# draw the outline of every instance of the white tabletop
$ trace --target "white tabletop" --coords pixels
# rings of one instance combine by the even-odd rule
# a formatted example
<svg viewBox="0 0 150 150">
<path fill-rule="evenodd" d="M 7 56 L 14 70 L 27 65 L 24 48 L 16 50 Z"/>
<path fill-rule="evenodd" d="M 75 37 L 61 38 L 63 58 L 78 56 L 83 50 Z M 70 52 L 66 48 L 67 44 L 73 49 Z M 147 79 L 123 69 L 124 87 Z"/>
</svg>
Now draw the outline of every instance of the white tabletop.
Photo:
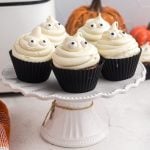
<svg viewBox="0 0 150 150">
<path fill-rule="evenodd" d="M 109 122 L 110 128 L 110 133 L 108 137 L 98 144 L 94 146 L 87 148 L 83 148 L 83 150 L 146 150 L 150 149 L 150 89 L 150 81 L 145 81 L 144 83 L 140 84 L 138 88 L 132 89 L 125 94 L 119 95 L 112 98 L 106 99 L 101 98 L 101 101 L 95 101 L 95 106 L 96 104 L 97 111 L 104 120 Z M 40 101 L 35 98 L 20 96 L 14 96 L 8 96 L 2 97 L 7 104 L 9 108 L 11 117 L 11 143 L 10 150 L 36 150 L 34 149 L 41 150 L 65 150 L 65 148 L 61 148 L 53 146 L 49 144 L 42 140 L 39 134 L 41 124 L 50 106 L 50 101 Z M 66 150 L 72 150 L 71 148 Z M 76 150 L 82 150 L 81 149 Z"/>
</svg>

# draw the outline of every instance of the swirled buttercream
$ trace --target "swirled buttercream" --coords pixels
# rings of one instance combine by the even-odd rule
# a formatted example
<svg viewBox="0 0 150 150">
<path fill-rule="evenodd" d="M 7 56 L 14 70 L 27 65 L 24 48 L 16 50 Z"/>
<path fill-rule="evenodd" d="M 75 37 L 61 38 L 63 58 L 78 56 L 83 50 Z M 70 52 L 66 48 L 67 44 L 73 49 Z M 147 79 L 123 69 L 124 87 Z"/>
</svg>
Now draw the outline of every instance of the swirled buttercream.
<svg viewBox="0 0 150 150">
<path fill-rule="evenodd" d="M 81 27 L 78 31 L 82 33 L 84 38 L 89 42 L 93 44 L 95 44 L 101 37 L 103 32 L 108 30 L 110 28 L 110 24 L 102 18 L 100 14 L 99 15 L 99 16 L 93 19 L 91 19 L 87 20 L 87 21 L 84 26 Z"/>
<path fill-rule="evenodd" d="M 93 45 L 89 43 L 82 37 L 81 33 L 77 33 L 76 35 L 67 37 L 62 44 L 58 46 L 52 56 L 53 63 L 56 67 L 64 69 L 70 69 L 77 70 L 86 68 L 91 67 L 95 65 L 99 62 L 100 58 L 97 48 Z"/>
<path fill-rule="evenodd" d="M 97 42 L 96 47 L 98 48 L 99 52 L 103 57 L 113 59 L 126 58 L 131 57 L 139 53 L 140 51 L 140 47 L 139 49 L 138 44 L 134 38 L 130 35 L 121 30 L 118 29 L 118 23 L 116 22 L 114 22 L 109 30 L 104 32 L 101 39 Z"/>
<path fill-rule="evenodd" d="M 42 30 L 42 33 L 47 36 L 52 43 L 54 43 L 55 47 L 56 46 L 62 43 L 65 38 L 67 35 L 65 28 L 65 27 L 51 16 L 49 16 L 47 20 L 45 21 L 47 22 L 45 22 L 40 25 Z"/>
<path fill-rule="evenodd" d="M 23 35 L 17 39 L 12 49 L 12 52 L 13 56 L 21 60 L 29 62 L 44 62 L 50 60 L 51 60 L 52 54 L 54 50 L 54 45 L 50 42 L 48 38 L 41 33 L 41 29 L 40 27 L 36 27 L 31 33 L 28 33 Z"/>
</svg>

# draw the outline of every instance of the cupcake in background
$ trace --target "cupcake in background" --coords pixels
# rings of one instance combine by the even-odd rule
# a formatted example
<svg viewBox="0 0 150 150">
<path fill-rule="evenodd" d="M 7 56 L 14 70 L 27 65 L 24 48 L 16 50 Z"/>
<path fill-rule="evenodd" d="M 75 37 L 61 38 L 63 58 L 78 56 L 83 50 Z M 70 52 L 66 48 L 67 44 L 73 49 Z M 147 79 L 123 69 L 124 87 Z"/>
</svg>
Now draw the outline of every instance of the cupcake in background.
<svg viewBox="0 0 150 150">
<path fill-rule="evenodd" d="M 51 16 L 49 16 L 46 21 L 47 22 L 45 22 L 40 25 L 41 27 L 42 33 L 49 38 L 50 41 L 56 46 L 62 43 L 65 38 L 67 35 L 65 28 L 65 27 Z"/>
<path fill-rule="evenodd" d="M 101 65 L 99 64 L 100 58 L 97 48 L 93 45 L 89 43 L 82 37 L 81 33 L 77 33 L 76 35 L 72 36 L 68 36 L 61 45 L 58 46 L 52 56 L 53 68 L 54 73 L 60 85 L 64 91 L 74 93 L 81 93 L 89 91 L 95 88 L 96 85 L 100 74 L 101 69 Z"/>
<path fill-rule="evenodd" d="M 142 50 L 141 58 L 140 58 L 142 62 L 146 68 L 147 72 L 146 79 L 150 79 L 150 44 L 148 41 L 147 43 L 141 46 Z"/>
<path fill-rule="evenodd" d="M 99 16 L 93 19 L 90 19 L 86 21 L 85 25 L 80 28 L 79 28 L 78 32 L 81 32 L 84 38 L 89 42 L 95 45 L 96 43 L 101 37 L 103 33 L 103 32 L 107 31 L 110 27 L 110 24 L 102 18 L 101 14 L 99 14 Z"/>
<path fill-rule="evenodd" d="M 51 43 L 50 42 L 48 38 L 41 33 L 41 29 L 40 27 L 36 27 L 31 33 L 28 33 L 21 36 L 17 39 L 11 51 L 10 52 L 11 59 L 14 66 L 15 71 L 18 78 L 19 79 L 22 81 L 32 83 L 37 83 L 42 82 L 47 80 L 50 74 L 51 70 L 50 65 L 52 54 L 54 50 L 54 45 Z"/>
<path fill-rule="evenodd" d="M 141 52 L 140 47 L 139 49 L 138 44 L 134 38 L 130 35 L 121 30 L 118 29 L 118 23 L 116 22 L 114 22 L 109 30 L 103 33 L 102 37 L 97 43 L 97 45 L 96 45 L 103 60 L 105 60 L 104 67 L 103 65 L 102 73 L 103 77 L 109 80 L 114 81 L 118 81 L 127 79 L 133 76 L 136 70 L 139 59 Z"/>
</svg>

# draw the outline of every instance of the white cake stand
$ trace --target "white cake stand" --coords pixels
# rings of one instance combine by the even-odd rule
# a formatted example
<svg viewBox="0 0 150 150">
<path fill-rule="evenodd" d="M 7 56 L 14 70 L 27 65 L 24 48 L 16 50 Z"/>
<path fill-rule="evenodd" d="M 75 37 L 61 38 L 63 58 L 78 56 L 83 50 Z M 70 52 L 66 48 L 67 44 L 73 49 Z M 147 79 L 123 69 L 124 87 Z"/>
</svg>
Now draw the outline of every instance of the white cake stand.
<svg viewBox="0 0 150 150">
<path fill-rule="evenodd" d="M 45 119 L 42 126 L 41 131 L 41 135 L 43 139 L 52 144 L 63 147 L 69 147 L 74 148 L 81 147 L 85 147 L 93 145 L 99 142 L 106 137 L 109 132 L 108 123 L 104 122 L 96 113 L 94 107 L 94 100 L 100 100 L 100 97 L 104 97 L 106 98 L 111 97 L 117 94 L 126 92 L 133 87 L 137 87 L 141 82 L 145 80 L 146 71 L 143 65 L 140 63 L 137 68 L 135 75 L 130 79 L 118 82 L 113 82 L 105 80 L 102 78 L 100 78 L 96 87 L 94 90 L 86 93 L 75 94 L 69 93 L 64 92 L 59 86 L 55 78 L 53 72 L 48 81 L 38 84 L 31 84 L 22 82 L 17 79 L 13 67 L 7 68 L 3 70 L 2 74 L 3 78 L 3 82 L 8 85 L 16 92 L 20 92 L 26 96 L 33 96 L 38 98 L 42 100 L 56 100 L 52 104 L 52 106 Z"/>
</svg>

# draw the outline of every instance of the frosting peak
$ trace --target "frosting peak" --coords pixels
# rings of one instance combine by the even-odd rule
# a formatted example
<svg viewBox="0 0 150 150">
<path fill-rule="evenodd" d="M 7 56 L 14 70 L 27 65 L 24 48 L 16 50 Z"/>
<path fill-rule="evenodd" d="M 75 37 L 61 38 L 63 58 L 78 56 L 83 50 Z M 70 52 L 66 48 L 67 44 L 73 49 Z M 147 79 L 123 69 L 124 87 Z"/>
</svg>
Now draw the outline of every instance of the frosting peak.
<svg viewBox="0 0 150 150">
<path fill-rule="evenodd" d="M 42 33 L 47 36 L 52 43 L 54 43 L 55 46 L 60 45 L 58 44 L 62 43 L 66 36 L 67 36 L 66 31 L 63 25 L 56 20 L 51 16 L 49 16 L 45 22 L 40 25 L 42 30 Z"/>
<path fill-rule="evenodd" d="M 115 30 L 117 31 L 118 29 L 118 22 L 115 21 L 112 25 L 110 29 Z"/>
<path fill-rule="evenodd" d="M 48 15 L 47 22 L 55 22 L 57 21 L 53 18 L 55 17 L 49 16 Z"/>
<path fill-rule="evenodd" d="M 132 36 L 128 34 L 123 31 L 118 29 L 118 23 L 116 22 L 114 22 L 110 28 L 109 30 L 104 32 L 101 39 L 98 41 L 96 45 L 99 50 L 100 53 L 103 57 L 108 58 L 116 59 L 123 58 L 131 57 L 139 53 L 140 51 L 140 47 L 139 49 L 138 44 Z"/>
<path fill-rule="evenodd" d="M 52 56 L 53 62 L 54 65 L 59 68 L 68 69 L 73 69 L 75 70 L 87 68 L 95 65 L 99 62 L 100 58 L 100 57 L 97 50 L 93 45 L 88 43 L 81 35 L 81 33 L 79 33 L 73 36 L 68 36 L 61 45 L 58 46 Z"/>
<path fill-rule="evenodd" d="M 96 18 L 87 20 L 87 23 L 86 21 L 85 26 L 93 31 L 93 32 L 97 33 L 99 33 L 97 32 L 102 33 L 110 28 L 110 24 L 102 18 L 101 14 L 99 14 Z"/>
<path fill-rule="evenodd" d="M 123 31 L 118 29 L 118 22 L 114 22 L 108 31 L 105 31 L 103 35 L 102 36 L 103 39 L 113 40 L 118 39 L 125 38 L 127 36 L 126 32 Z"/>
<path fill-rule="evenodd" d="M 90 19 L 86 21 L 85 25 L 78 30 L 80 32 L 82 32 L 84 38 L 88 41 L 94 44 L 100 39 L 103 32 L 108 30 L 110 28 L 110 24 L 102 18 L 101 14 L 98 14 L 100 15 L 95 18 L 91 19 Z"/>
<path fill-rule="evenodd" d="M 37 28 L 34 28 L 30 34 L 32 36 L 37 37 L 41 37 L 42 36 L 41 29 L 40 27 L 35 27 Z"/>
</svg>

